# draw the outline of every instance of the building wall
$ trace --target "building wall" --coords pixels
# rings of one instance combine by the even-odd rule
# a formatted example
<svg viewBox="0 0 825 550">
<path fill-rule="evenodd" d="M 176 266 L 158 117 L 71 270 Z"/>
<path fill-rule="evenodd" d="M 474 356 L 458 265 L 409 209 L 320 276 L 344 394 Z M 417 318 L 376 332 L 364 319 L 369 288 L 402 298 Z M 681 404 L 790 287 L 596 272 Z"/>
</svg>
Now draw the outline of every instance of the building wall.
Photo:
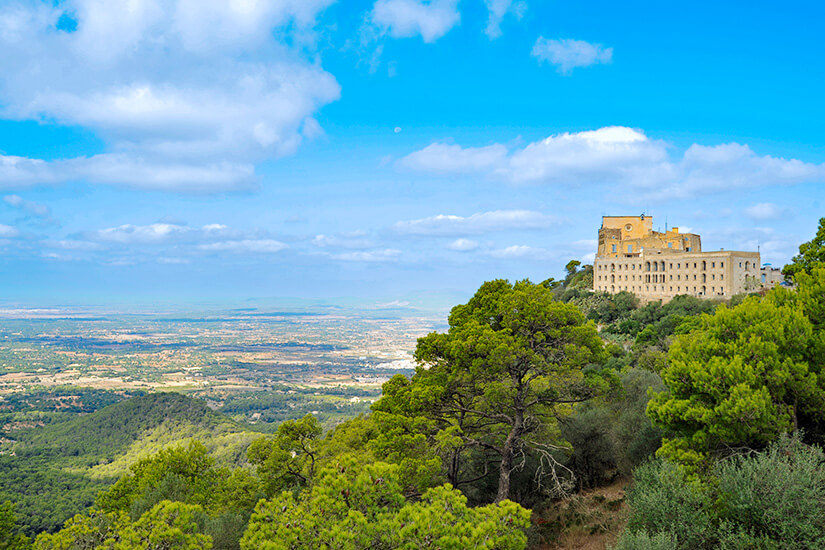
<svg viewBox="0 0 825 550">
<path fill-rule="evenodd" d="M 659 300 L 667 301 L 674 296 L 684 294 L 708 298 L 725 298 L 740 293 L 751 291 L 760 287 L 760 255 L 755 252 L 728 251 L 706 252 L 673 252 L 669 250 L 646 251 L 635 257 L 597 257 L 594 262 L 594 290 L 614 293 L 625 291 L 634 293 L 644 301 Z"/>
<path fill-rule="evenodd" d="M 679 228 L 674 227 L 664 232 L 653 231 L 652 226 L 653 221 L 651 216 L 604 216 L 602 222 L 602 226 L 599 230 L 597 257 L 620 257 L 635 256 L 645 250 L 658 249 L 677 251 L 701 252 L 701 240 L 699 235 L 690 233 L 680 233 Z"/>
<path fill-rule="evenodd" d="M 764 287 L 771 288 L 783 282 L 784 278 L 780 269 L 770 267 L 769 265 L 762 267 L 760 275 L 760 282 Z"/>
</svg>

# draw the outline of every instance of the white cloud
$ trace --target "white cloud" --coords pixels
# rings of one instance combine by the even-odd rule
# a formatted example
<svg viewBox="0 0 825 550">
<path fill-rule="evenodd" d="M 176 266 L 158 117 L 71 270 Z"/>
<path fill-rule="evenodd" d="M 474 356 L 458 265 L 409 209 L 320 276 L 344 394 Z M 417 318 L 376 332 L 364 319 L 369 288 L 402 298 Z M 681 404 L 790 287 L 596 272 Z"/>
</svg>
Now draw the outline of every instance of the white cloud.
<svg viewBox="0 0 825 550">
<path fill-rule="evenodd" d="M 500 210 L 481 213 L 477 213 L 467 217 L 452 215 L 438 215 L 426 218 L 398 222 L 393 226 L 394 230 L 400 233 L 412 235 L 456 235 L 484 233 L 494 231 L 534 229 L 546 228 L 558 222 L 556 218 L 535 211 L 523 210 Z"/>
<path fill-rule="evenodd" d="M 285 243 L 271 239 L 245 239 L 243 240 L 232 240 L 198 245 L 198 249 L 212 252 L 219 251 L 223 251 L 235 253 L 277 253 L 289 247 Z"/>
<path fill-rule="evenodd" d="M 479 242 L 472 240 L 463 238 L 459 238 L 452 242 L 446 247 L 452 250 L 464 252 L 475 250 L 479 247 Z"/>
<path fill-rule="evenodd" d="M 757 203 L 745 209 L 745 213 L 751 218 L 758 221 L 773 220 L 783 217 L 786 213 L 786 209 L 772 203 Z"/>
<path fill-rule="evenodd" d="M 148 159 L 126 154 L 103 154 L 90 157 L 81 157 L 65 160 L 46 161 L 22 157 L 0 155 L 0 188 L 17 188 L 45 184 L 53 184 L 65 181 L 88 181 L 94 183 L 118 185 L 142 189 L 198 193 L 218 192 L 254 187 L 256 181 L 253 164 L 223 162 L 214 164 L 190 162 L 186 163 L 176 163 L 155 159 Z"/>
<path fill-rule="evenodd" d="M 397 261 L 401 254 L 401 250 L 387 248 L 387 249 L 368 251 L 346 252 L 348 253 L 336 254 L 331 256 L 333 259 L 352 262 L 386 262 Z"/>
<path fill-rule="evenodd" d="M 613 49 L 604 47 L 600 44 L 594 44 L 579 40 L 565 39 L 558 40 L 539 37 L 533 47 L 531 54 L 540 61 L 546 61 L 556 66 L 559 73 L 569 75 L 574 68 L 588 66 L 601 63 L 610 63 L 612 59 Z"/>
<path fill-rule="evenodd" d="M 19 236 L 19 231 L 15 228 L 11 226 L 0 224 L 0 238 L 13 238 Z"/>
<path fill-rule="evenodd" d="M 475 147 L 463 148 L 459 145 L 440 143 L 434 143 L 421 150 L 411 153 L 400 160 L 399 165 L 407 168 L 423 170 L 435 173 L 465 173 L 484 172 L 494 168 L 501 164 L 506 158 L 508 151 L 504 145 L 499 144 L 483 147 Z"/>
<path fill-rule="evenodd" d="M 335 248 L 358 249 L 372 248 L 375 244 L 372 240 L 368 239 L 363 231 L 356 231 L 353 232 L 334 235 L 317 234 L 312 240 L 312 244 L 321 248 Z"/>
<path fill-rule="evenodd" d="M 156 223 L 151 225 L 139 226 L 128 224 L 100 230 L 90 233 L 89 237 L 95 240 L 126 244 L 149 244 L 167 242 L 174 238 L 185 234 L 193 230 L 189 227 L 172 224 L 162 223 Z"/>
<path fill-rule="evenodd" d="M 512 13 L 517 19 L 521 19 L 527 8 L 526 3 L 521 1 L 505 0 L 484 0 L 488 10 L 488 20 L 485 32 L 490 39 L 498 38 L 502 34 L 500 26 L 504 18 L 508 13 Z"/>
<path fill-rule="evenodd" d="M 99 250 L 104 247 L 100 244 L 95 242 L 79 240 L 73 240 L 70 239 L 66 240 L 49 240 L 40 242 L 42 245 L 48 248 L 52 248 L 75 251 L 88 251 Z"/>
<path fill-rule="evenodd" d="M 636 191 L 626 195 L 631 203 L 633 199 L 681 198 L 710 192 L 775 185 L 785 185 L 825 180 L 825 166 L 797 160 L 758 155 L 746 145 L 733 143 L 710 146 L 693 144 L 680 156 L 671 154 L 669 144 L 648 138 L 641 130 L 624 127 L 606 127 L 599 130 L 557 134 L 509 151 L 502 145 L 494 145 L 483 148 L 462 148 L 457 145 L 434 144 L 400 159 L 399 166 L 436 174 L 482 174 L 514 184 L 557 184 L 629 186 Z M 468 162 L 466 158 L 476 158 L 476 162 Z"/>
<path fill-rule="evenodd" d="M 80 125 L 102 137 L 114 155 L 60 161 L 74 168 L 64 179 L 58 166 L 35 159 L 11 159 L 18 167 L 17 183 L 53 183 L 78 176 L 94 181 L 175 190 L 219 190 L 248 185 L 253 162 L 293 153 L 305 138 L 318 135 L 320 129 L 312 115 L 322 106 L 340 97 L 336 80 L 314 61 L 305 60 L 296 52 L 310 42 L 316 15 L 334 0 L 233 1 L 221 0 L 134 0 L 126 3 L 101 0 L 69 0 L 59 3 L 5 2 L 0 10 L 0 117 Z M 76 31 L 69 32 L 55 28 L 60 16 L 76 18 Z M 201 187 L 192 183 L 203 174 L 209 181 Z M 129 165 L 140 168 L 134 177 L 128 178 Z M 108 162 L 115 162 L 115 174 L 107 174 Z M 8 173 L 10 161 L 7 156 L 0 166 Z M 283 45 L 289 41 L 298 44 L 292 48 Z"/>
<path fill-rule="evenodd" d="M 166 265 L 186 265 L 191 263 L 191 260 L 186 258 L 172 257 L 160 257 L 156 259 L 158 263 Z"/>
<path fill-rule="evenodd" d="M 370 20 L 377 28 L 381 34 L 387 34 L 394 38 L 406 38 L 420 35 L 425 43 L 432 43 L 439 39 L 460 22 L 460 15 L 457 8 L 458 0 L 377 0 L 370 15 Z"/>
<path fill-rule="evenodd" d="M 47 219 L 51 217 L 51 212 L 48 206 L 24 199 L 18 195 L 7 195 L 3 197 L 5 203 L 12 207 L 23 211 L 34 216 Z"/>
<path fill-rule="evenodd" d="M 522 245 L 514 245 L 504 248 L 491 250 L 489 253 L 492 257 L 503 259 L 548 259 L 552 256 L 547 249 Z"/>
<path fill-rule="evenodd" d="M 123 244 L 166 244 L 176 242 L 199 242 L 207 240 L 227 239 L 229 237 L 235 236 L 239 233 L 222 224 L 210 224 L 197 228 L 171 223 L 155 223 L 147 225 L 141 225 L 125 224 L 118 226 L 90 232 L 85 235 L 87 239 L 93 241 Z"/>
</svg>

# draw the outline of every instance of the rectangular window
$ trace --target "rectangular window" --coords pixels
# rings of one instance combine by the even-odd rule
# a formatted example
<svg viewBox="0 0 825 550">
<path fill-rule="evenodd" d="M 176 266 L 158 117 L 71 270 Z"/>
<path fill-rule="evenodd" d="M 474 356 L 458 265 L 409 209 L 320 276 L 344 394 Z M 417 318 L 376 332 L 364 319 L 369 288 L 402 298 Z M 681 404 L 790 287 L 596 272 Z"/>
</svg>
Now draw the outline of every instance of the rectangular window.
<svg viewBox="0 0 825 550">
<path fill-rule="evenodd" d="M 673 243 L 672 242 L 668 242 L 667 244 L 667 248 L 669 248 L 669 249 L 673 247 Z"/>
<path fill-rule="evenodd" d="M 632 244 L 631 244 L 627 246 L 627 251 L 628 253 L 632 253 L 632 248 L 633 248 Z"/>
<path fill-rule="evenodd" d="M 724 262 L 720 262 L 720 268 L 724 268 Z"/>
<path fill-rule="evenodd" d="M 613 253 L 617 252 L 617 246 L 618 245 L 614 244 L 612 246 L 612 251 Z"/>
</svg>

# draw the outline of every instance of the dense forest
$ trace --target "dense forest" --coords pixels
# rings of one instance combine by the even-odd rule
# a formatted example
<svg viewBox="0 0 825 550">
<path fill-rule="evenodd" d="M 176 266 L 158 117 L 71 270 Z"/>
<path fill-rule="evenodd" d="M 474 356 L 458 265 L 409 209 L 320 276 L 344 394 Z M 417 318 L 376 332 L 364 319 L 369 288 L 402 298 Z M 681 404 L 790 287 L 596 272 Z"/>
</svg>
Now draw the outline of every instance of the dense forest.
<svg viewBox="0 0 825 550">
<path fill-rule="evenodd" d="M 448 331 L 419 339 L 415 375 L 392 377 L 370 412 L 325 431 L 313 415 L 283 421 L 273 435 L 251 434 L 194 400 L 172 394 L 141 395 L 68 422 L 36 429 L 0 462 L 4 503 L 0 508 L 0 548 L 72 549 L 203 548 L 249 549 L 552 548 L 559 534 L 555 513 L 579 493 L 623 480 L 627 487 L 627 526 L 615 542 L 615 550 L 684 549 L 812 549 L 825 547 L 825 372 L 825 218 L 817 234 L 783 270 L 793 285 L 720 303 L 681 295 L 668 303 L 639 304 L 633 295 L 592 293 L 592 268 L 571 261 L 564 280 L 485 282 L 468 302 L 452 308 Z M 72 507 L 77 515 L 58 525 L 63 509 Z M 62 494 L 84 495 L 63 503 Z"/>
</svg>

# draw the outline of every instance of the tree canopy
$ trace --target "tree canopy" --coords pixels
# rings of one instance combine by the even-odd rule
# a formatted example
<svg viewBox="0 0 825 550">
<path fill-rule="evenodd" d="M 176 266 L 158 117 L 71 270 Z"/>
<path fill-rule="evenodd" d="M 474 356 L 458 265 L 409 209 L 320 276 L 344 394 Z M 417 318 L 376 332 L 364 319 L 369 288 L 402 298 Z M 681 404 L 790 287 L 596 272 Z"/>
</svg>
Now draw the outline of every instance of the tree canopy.
<svg viewBox="0 0 825 550">
<path fill-rule="evenodd" d="M 825 266 L 825 218 L 820 218 L 817 232 L 813 239 L 800 245 L 798 254 L 792 258 L 791 263 L 785 265 L 782 271 L 783 275 L 789 278 L 795 278 L 800 272 L 812 273 L 813 268 L 817 266 Z"/>
<path fill-rule="evenodd" d="M 825 379 L 822 375 L 823 335 L 817 318 L 825 300 L 825 269 L 814 269 L 814 275 L 802 275 L 798 290 L 778 289 L 763 299 L 752 297 L 732 309 L 721 305 L 713 315 L 703 315 L 686 334 L 677 337 L 670 349 L 667 366 L 661 374 L 668 390 L 655 396 L 648 405 L 648 414 L 654 422 L 665 430 L 665 438 L 659 454 L 687 465 L 697 466 L 712 454 L 727 454 L 738 448 L 761 448 L 784 432 L 802 427 L 818 433 L 825 418 Z"/>
<path fill-rule="evenodd" d="M 575 306 L 554 300 L 552 289 L 525 281 L 512 284 L 502 279 L 483 284 L 468 303 L 454 307 L 449 318 L 449 331 L 445 334 L 433 333 L 419 340 L 415 355 L 420 364 L 411 380 L 397 377 L 385 386 L 385 395 L 374 407 L 377 419 L 396 416 L 419 417 L 434 430 L 433 438 L 446 448 L 450 482 L 460 484 L 461 456 L 467 449 L 480 448 L 498 457 L 498 485 L 496 501 L 500 502 L 510 497 L 510 477 L 526 450 L 537 454 L 542 467 L 538 480 L 543 483 L 549 480 L 553 488 L 559 489 L 563 486 L 554 452 L 562 445 L 557 419 L 568 414 L 572 404 L 588 400 L 597 394 L 605 380 L 586 369 L 590 364 L 603 360 L 605 354 L 595 326 L 587 321 Z"/>
</svg>

